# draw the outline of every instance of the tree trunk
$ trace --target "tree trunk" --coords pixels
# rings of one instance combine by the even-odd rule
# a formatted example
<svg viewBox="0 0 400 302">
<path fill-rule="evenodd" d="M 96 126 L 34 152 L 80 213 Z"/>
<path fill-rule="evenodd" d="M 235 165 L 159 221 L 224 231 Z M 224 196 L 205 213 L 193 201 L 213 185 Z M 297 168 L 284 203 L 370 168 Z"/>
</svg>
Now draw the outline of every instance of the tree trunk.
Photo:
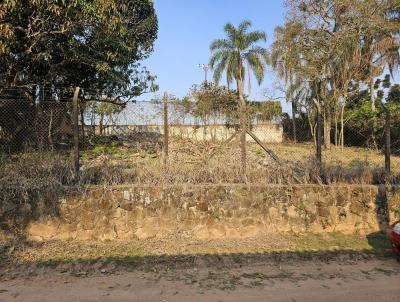
<svg viewBox="0 0 400 302">
<path fill-rule="evenodd" d="M 334 116 L 335 128 L 334 139 L 334 143 L 336 147 L 338 146 L 340 142 L 339 143 L 338 124 L 338 112 L 336 104 L 335 107 L 335 112 Z"/>
<path fill-rule="evenodd" d="M 80 109 L 81 126 L 82 138 L 82 145 L 85 145 L 85 130 L 84 113 L 84 108 L 82 107 L 84 107 L 83 105 Z"/>
<path fill-rule="evenodd" d="M 385 131 L 384 129 L 385 135 L 385 145 L 384 149 L 385 153 L 385 170 L 387 177 L 390 176 L 391 170 L 391 137 L 390 126 L 391 120 L 390 111 L 388 107 L 382 101 L 382 105 L 384 109 L 385 113 Z"/>
<path fill-rule="evenodd" d="M 344 146 L 344 117 L 345 101 L 341 107 L 341 114 L 340 121 L 341 125 L 340 134 L 340 145 L 343 150 Z"/>
<path fill-rule="evenodd" d="M 345 109 L 348 93 L 348 83 L 346 82 L 344 89 L 343 100 L 341 105 L 340 120 L 340 125 L 339 142 L 342 149 L 344 148 L 344 115 Z"/>
<path fill-rule="evenodd" d="M 313 125 L 312 129 L 313 133 L 314 146 L 317 146 L 317 139 L 316 135 L 317 131 L 317 122 Z"/>
<path fill-rule="evenodd" d="M 37 106 L 36 117 L 36 127 L 37 143 L 39 150 L 42 150 L 44 146 L 44 141 L 42 128 L 40 124 L 37 122 L 40 121 L 43 117 L 43 104 L 45 104 L 41 101 L 44 99 L 44 88 L 45 87 L 41 86 L 39 88 L 39 99 L 36 105 Z"/>
<path fill-rule="evenodd" d="M 307 112 L 307 117 L 310 129 L 310 132 L 312 137 L 314 141 L 314 145 L 316 145 L 315 132 L 315 126 L 316 124 L 313 125 L 313 124 L 311 120 L 311 111 Z"/>
<path fill-rule="evenodd" d="M 322 121 L 321 114 L 319 110 L 318 109 L 317 117 L 316 142 L 317 147 L 316 148 L 316 157 L 319 174 L 320 176 L 322 161 L 322 147 L 321 149 L 322 143 L 322 126 L 321 128 Z"/>
<path fill-rule="evenodd" d="M 325 108 L 324 113 L 324 147 L 326 150 L 330 150 L 331 146 L 331 139 L 330 135 L 331 129 L 331 114 L 329 110 L 330 109 Z"/>
<path fill-rule="evenodd" d="M 103 130 L 104 126 L 103 128 L 104 114 L 102 113 L 100 113 L 99 129 L 99 134 L 100 136 L 103 135 Z"/>
<path fill-rule="evenodd" d="M 341 127 L 340 132 L 340 145 L 343 150 L 344 146 L 344 115 L 347 98 L 348 85 L 346 84 L 345 88 L 345 92 L 343 96 L 343 101 L 341 105 L 340 122 Z"/>
<path fill-rule="evenodd" d="M 91 125 L 94 137 L 96 134 L 96 122 L 95 124 L 96 118 L 96 113 L 94 105 L 93 104 L 91 115 Z"/>
<path fill-rule="evenodd" d="M 297 139 L 296 126 L 296 103 L 294 99 L 292 101 L 292 118 L 293 134 L 293 142 L 296 143 L 297 143 Z"/>
<path fill-rule="evenodd" d="M 315 132 L 316 140 L 316 160 L 317 176 L 318 180 L 321 176 L 322 160 L 322 118 L 321 107 L 320 102 L 314 99 L 314 102 L 317 110 L 317 114 L 316 133 Z"/>
<path fill-rule="evenodd" d="M 374 88 L 374 80 L 373 76 L 370 80 L 369 87 L 370 85 L 370 93 L 371 107 L 372 111 L 375 111 L 376 109 L 375 99 Z"/>
<path fill-rule="evenodd" d="M 75 89 L 73 97 L 73 108 L 72 112 L 73 130 L 74 141 L 73 154 L 73 162 L 74 166 L 75 178 L 76 180 L 79 176 L 79 170 L 80 166 L 79 159 L 79 110 L 79 100 L 78 100 L 80 88 L 79 87 L 75 87 Z"/>
<path fill-rule="evenodd" d="M 371 77 L 369 85 L 370 85 L 370 93 L 371 105 L 371 109 L 373 113 L 372 124 L 372 132 L 371 136 L 372 140 L 372 145 L 375 147 L 373 148 L 377 148 L 376 137 L 375 133 L 377 128 L 376 121 L 375 113 L 376 111 L 375 97 L 374 88 L 374 79 L 375 78 Z"/>
</svg>

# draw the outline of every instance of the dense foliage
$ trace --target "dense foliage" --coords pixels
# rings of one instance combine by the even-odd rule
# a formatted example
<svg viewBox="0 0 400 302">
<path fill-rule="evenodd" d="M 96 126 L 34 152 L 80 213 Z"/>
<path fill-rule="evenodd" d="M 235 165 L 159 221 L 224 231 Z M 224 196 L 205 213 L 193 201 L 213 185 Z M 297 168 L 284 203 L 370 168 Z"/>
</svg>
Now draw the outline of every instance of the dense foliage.
<svg viewBox="0 0 400 302">
<path fill-rule="evenodd" d="M 52 145 L 52 138 L 69 117 L 71 106 L 58 107 L 47 105 L 42 101 L 70 101 L 73 93 L 73 87 L 80 86 L 80 106 L 82 125 L 85 110 L 91 106 L 93 100 L 100 100 L 122 106 L 129 100 L 145 92 L 155 90 L 154 77 L 141 65 L 141 61 L 148 57 L 153 49 L 153 44 L 157 36 L 158 24 L 152 0 L 104 0 L 100 1 L 84 0 L 5 0 L 0 3 L 0 101 L 0 140 L 7 142 L 9 148 L 21 149 L 25 145 Z M 104 115 L 108 111 L 100 106 L 99 111 Z M 54 119 L 55 109 L 60 113 Z M 38 100 L 42 103 L 39 109 Z"/>
<path fill-rule="evenodd" d="M 237 125 L 239 122 L 239 114 L 238 110 L 239 106 L 239 98 L 236 90 L 231 90 L 224 86 L 219 86 L 215 84 L 206 82 L 199 86 L 198 85 L 194 85 L 191 90 L 189 96 L 185 98 L 181 104 L 185 106 L 187 112 L 196 118 L 200 118 L 203 124 L 218 123 L 224 122 L 225 124 L 232 125 Z M 245 96 L 248 123 L 258 123 L 275 121 L 279 120 L 282 114 L 282 108 L 280 102 L 276 101 L 260 101 L 262 102 L 248 101 Z"/>
<path fill-rule="evenodd" d="M 33 83 L 45 88 L 44 99 L 52 98 L 55 94 L 61 97 L 67 92 L 57 87 L 85 87 L 89 95 L 104 94 L 115 97 L 126 97 L 139 95 L 150 87 L 153 77 L 144 69 L 140 68 L 140 62 L 150 54 L 157 35 L 157 19 L 152 2 L 148 0 L 134 0 L 98 1 L 78 0 L 72 1 L 56 0 L 5 0 L 0 5 L 0 86 L 5 87 L 31 87 L 22 91 L 35 97 L 36 87 L 32 88 Z M 10 97 L 19 92 L 14 89 L 7 93 Z"/>
<path fill-rule="evenodd" d="M 347 139 L 346 144 L 350 145 L 373 146 L 371 139 L 375 137 L 372 132 L 375 131 L 376 135 L 376 142 L 378 146 L 383 145 L 384 140 L 385 116 L 383 105 L 379 102 L 375 110 L 371 110 L 370 99 L 370 95 L 368 90 L 357 90 L 357 92 L 353 93 L 346 106 L 345 117 L 345 132 Z M 394 84 L 390 88 L 378 90 L 378 100 L 380 100 L 386 96 L 386 105 L 389 109 L 391 113 L 391 134 L 392 152 L 396 154 L 400 154 L 400 84 Z M 375 119 L 375 130 L 371 126 L 371 121 Z"/>
<path fill-rule="evenodd" d="M 275 28 L 275 41 L 272 46 L 271 59 L 272 65 L 286 85 L 286 98 L 293 103 L 293 121 L 300 117 L 307 117 L 310 133 L 315 138 L 316 109 L 320 108 L 323 119 L 323 134 L 325 148 L 330 148 L 331 142 L 343 146 L 348 138 L 345 134 L 345 127 L 349 128 L 347 111 L 352 107 L 353 98 L 362 93 L 362 89 L 353 87 L 368 87 L 370 110 L 366 113 L 367 103 L 359 108 L 358 117 L 353 112 L 353 118 L 368 123 L 369 137 L 361 141 L 375 146 L 379 144 L 378 139 L 379 121 L 381 101 L 384 103 L 389 101 L 384 94 L 380 96 L 375 83 L 376 79 L 381 77 L 386 69 L 393 73 L 398 69 L 399 60 L 400 6 L 397 0 L 365 0 L 361 1 L 341 0 L 287 0 L 288 11 L 286 25 Z M 290 127 L 295 130 L 296 122 Z"/>
</svg>

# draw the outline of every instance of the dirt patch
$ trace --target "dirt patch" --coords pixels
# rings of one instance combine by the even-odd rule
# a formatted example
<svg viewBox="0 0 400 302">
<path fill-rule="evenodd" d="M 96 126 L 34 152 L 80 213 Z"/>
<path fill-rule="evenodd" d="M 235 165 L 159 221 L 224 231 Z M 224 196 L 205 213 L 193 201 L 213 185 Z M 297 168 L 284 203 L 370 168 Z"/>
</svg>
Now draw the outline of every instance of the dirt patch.
<svg viewBox="0 0 400 302">
<path fill-rule="evenodd" d="M 173 236 L 162 239 L 154 238 L 143 240 L 97 242 L 77 241 L 51 241 L 45 242 L 8 241 L 0 246 L 0 301 L 53 301 L 55 296 L 60 301 L 131 301 L 135 299 L 141 301 L 266 301 L 320 301 L 337 301 L 338 297 L 343 301 L 375 301 L 377 292 L 381 295 L 380 301 L 394 301 L 399 294 L 400 266 L 388 251 L 389 246 L 386 237 L 379 233 L 366 236 L 332 233 L 328 234 L 275 234 L 250 238 L 232 239 L 195 240 L 182 236 Z"/>
<path fill-rule="evenodd" d="M 67 271 L 73 274 L 81 273 L 88 274 L 95 273 L 100 267 L 108 271 L 145 270 L 157 267 L 161 269 L 178 268 L 192 266 L 197 260 L 212 265 L 240 265 L 247 262 L 284 261 L 290 261 L 294 259 L 329 259 L 339 255 L 343 255 L 349 258 L 366 258 L 390 255 L 390 245 L 385 235 L 380 233 L 365 236 L 355 235 L 345 235 L 338 233 L 328 234 L 271 234 L 267 236 L 259 236 L 250 238 L 201 240 L 176 235 L 161 239 L 155 238 L 143 240 L 98 242 L 78 241 L 48 241 L 44 242 L 22 241 L 9 241 L 0 246 L 0 278 L 17 277 L 36 273 L 48 269 L 60 271 Z"/>
<path fill-rule="evenodd" d="M 400 292 L 398 286 L 400 279 L 400 266 L 394 259 L 354 259 L 338 257 L 327 260 L 322 259 L 282 261 L 260 261 L 256 258 L 239 265 L 226 264 L 215 266 L 196 260 L 190 266 L 182 268 L 161 269 L 157 266 L 147 271 L 120 272 L 112 273 L 100 267 L 94 275 L 74 274 L 55 270 L 42 274 L 2 281 L 0 287 L 0 301 L 54 301 L 54 296 L 59 301 L 174 301 L 179 302 L 190 301 L 321 301 L 323 296 L 323 301 L 375 301 L 379 295 L 379 301 L 396 301 Z"/>
</svg>

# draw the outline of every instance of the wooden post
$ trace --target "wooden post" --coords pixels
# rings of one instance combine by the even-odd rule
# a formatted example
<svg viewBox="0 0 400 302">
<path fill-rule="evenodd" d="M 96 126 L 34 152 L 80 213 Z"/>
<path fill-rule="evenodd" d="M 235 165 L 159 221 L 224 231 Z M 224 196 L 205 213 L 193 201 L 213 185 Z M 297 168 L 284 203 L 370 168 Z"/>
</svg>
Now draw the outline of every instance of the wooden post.
<svg viewBox="0 0 400 302">
<path fill-rule="evenodd" d="M 382 102 L 382 105 L 384 109 L 386 115 L 385 118 L 385 164 L 385 171 L 388 176 L 390 175 L 391 171 L 391 142 L 390 123 L 391 118 L 390 113 L 390 111 L 386 105 Z"/>
<path fill-rule="evenodd" d="M 240 139 L 241 159 L 241 172 L 245 182 L 247 182 L 247 168 L 246 139 L 246 135 L 247 129 L 246 124 L 245 105 L 241 104 L 240 107 Z"/>
<path fill-rule="evenodd" d="M 74 141 L 73 150 L 73 162 L 75 173 L 75 177 L 78 178 L 79 176 L 79 126 L 78 124 L 79 118 L 78 99 L 80 88 L 76 87 L 74 92 L 73 99 L 72 121 L 73 123 L 73 138 L 74 136 L 73 143 Z"/>
<path fill-rule="evenodd" d="M 164 147 L 163 149 L 164 153 L 164 157 L 163 159 L 164 163 L 165 168 L 166 167 L 168 162 L 169 136 L 169 132 L 168 115 L 168 93 L 166 92 L 164 92 L 163 103 L 163 108 L 164 128 Z"/>
<path fill-rule="evenodd" d="M 241 80 L 239 84 L 238 82 L 239 98 L 239 111 L 240 133 L 240 139 L 241 161 L 241 172 L 243 179 L 244 182 L 247 183 L 247 166 L 246 135 L 247 129 L 246 108 L 246 103 L 243 97 L 243 83 Z"/>
</svg>

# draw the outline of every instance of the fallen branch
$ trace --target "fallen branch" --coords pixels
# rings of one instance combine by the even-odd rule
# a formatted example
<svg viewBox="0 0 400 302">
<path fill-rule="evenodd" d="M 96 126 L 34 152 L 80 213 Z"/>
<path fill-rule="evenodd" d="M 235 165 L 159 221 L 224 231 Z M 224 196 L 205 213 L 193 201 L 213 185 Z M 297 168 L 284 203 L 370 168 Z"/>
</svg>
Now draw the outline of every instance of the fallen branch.
<svg viewBox="0 0 400 302">
<path fill-rule="evenodd" d="M 263 144 L 257 137 L 257 136 L 248 130 L 247 129 L 246 133 L 252 137 L 252 138 L 257 144 L 261 146 L 261 147 L 267 154 L 271 156 L 271 158 L 275 160 L 276 162 L 280 163 L 280 161 L 278 157 L 272 150 L 268 148 L 264 145 Z"/>
</svg>

